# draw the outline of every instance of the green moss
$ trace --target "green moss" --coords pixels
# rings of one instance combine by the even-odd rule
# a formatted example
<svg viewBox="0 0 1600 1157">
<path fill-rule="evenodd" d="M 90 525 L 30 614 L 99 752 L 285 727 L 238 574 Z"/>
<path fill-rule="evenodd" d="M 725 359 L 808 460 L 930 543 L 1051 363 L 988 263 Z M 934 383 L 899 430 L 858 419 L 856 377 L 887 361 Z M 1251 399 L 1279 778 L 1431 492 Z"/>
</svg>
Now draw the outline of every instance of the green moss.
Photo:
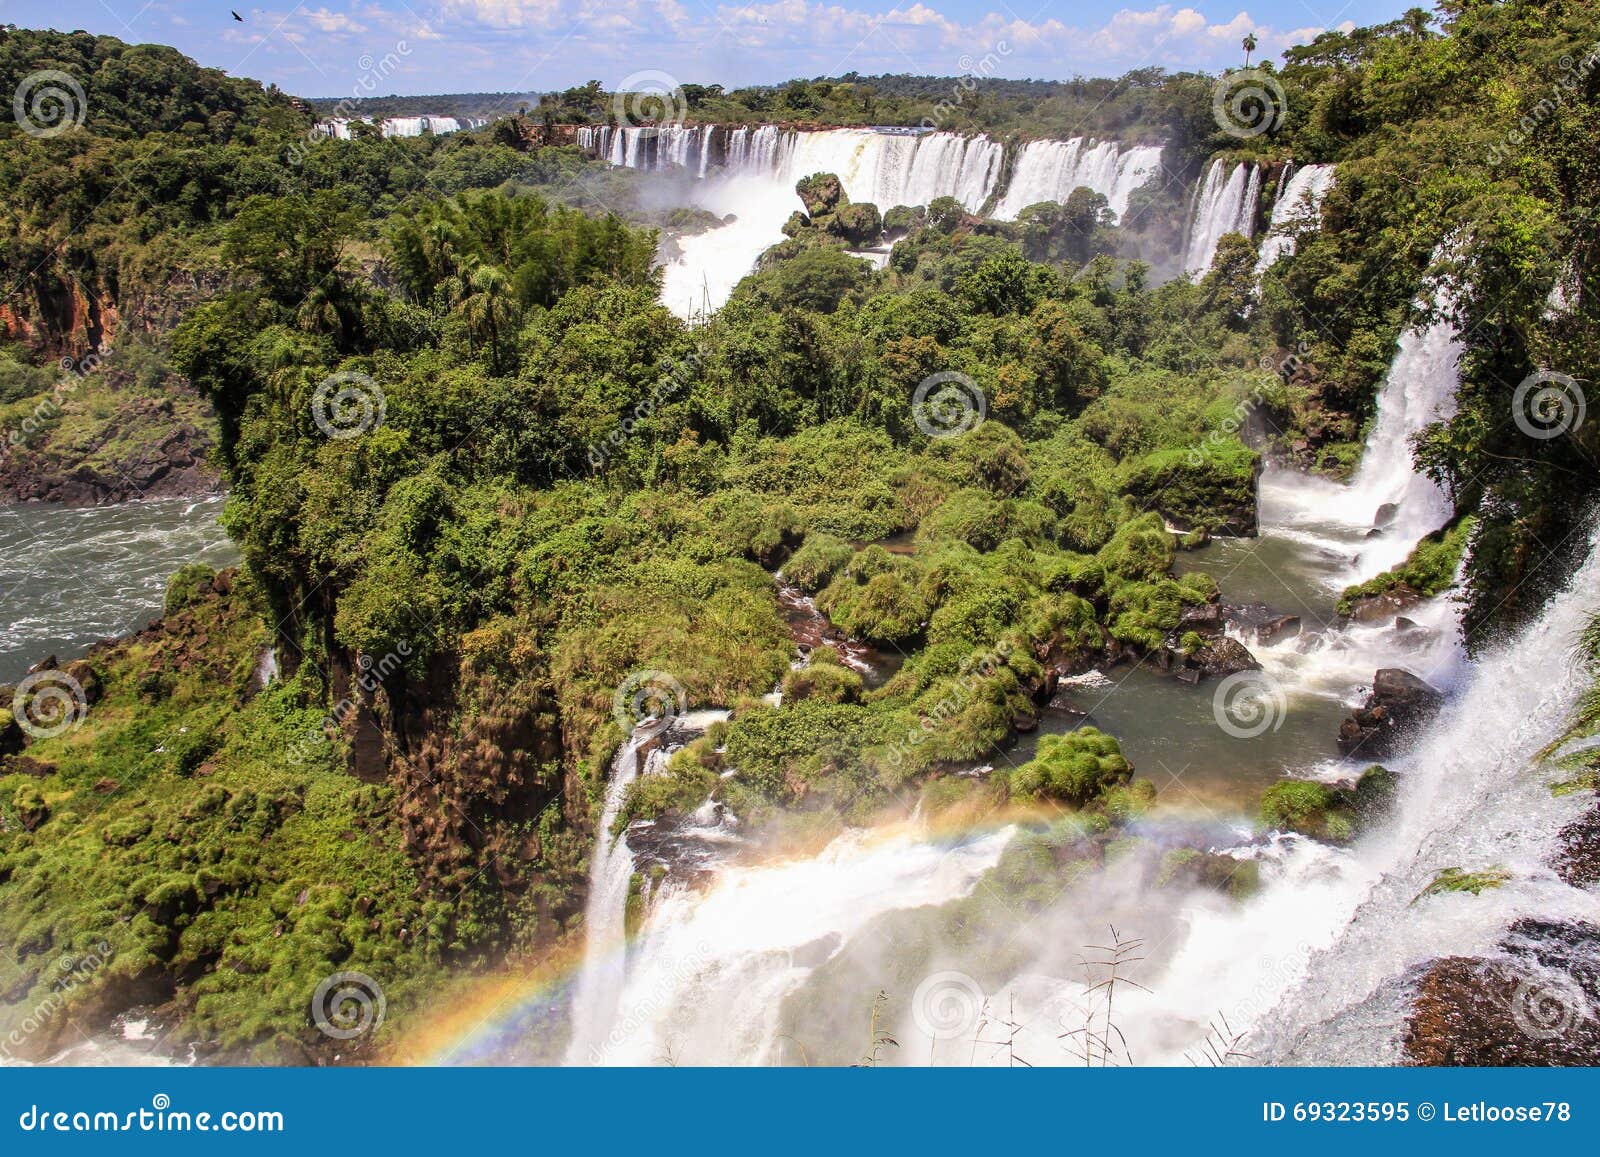
<svg viewBox="0 0 1600 1157">
<path fill-rule="evenodd" d="M 814 594 L 825 586 L 830 579 L 842 569 L 854 554 L 854 550 L 847 542 L 824 532 L 813 532 L 806 537 L 802 545 L 784 564 L 784 576 L 808 593 Z"/>
<path fill-rule="evenodd" d="M 1386 815 L 1396 788 L 1394 775 L 1381 765 L 1372 765 L 1362 773 L 1353 786 L 1344 787 L 1303 780 L 1283 780 L 1266 790 L 1260 804 L 1260 820 L 1264 828 L 1295 832 L 1329 842 L 1346 842 Z"/>
<path fill-rule="evenodd" d="M 1354 817 L 1342 803 L 1336 790 L 1324 784 L 1303 780 L 1285 780 L 1269 788 L 1263 796 L 1260 807 L 1261 822 L 1268 828 L 1298 832 L 1315 838 L 1341 842 L 1350 838 L 1354 831 Z"/>
<path fill-rule="evenodd" d="M 1092 727 L 1082 727 L 1069 733 L 1047 735 L 1041 738 L 1034 759 L 1009 774 L 1011 793 L 1018 798 L 1053 801 L 1080 808 L 1102 801 L 1108 792 L 1127 784 L 1132 779 L 1132 767 L 1124 757 L 1115 738 Z M 1125 797 L 1118 800 L 1119 806 L 1125 802 Z"/>
<path fill-rule="evenodd" d="M 1400 566 L 1343 590 L 1335 608 L 1341 616 L 1351 614 L 1358 599 L 1379 595 L 1403 585 L 1425 597 L 1432 597 L 1448 589 L 1454 584 L 1463 554 L 1473 531 L 1475 520 L 1467 516 L 1423 538 Z"/>
<path fill-rule="evenodd" d="M 823 646 L 814 649 L 808 662 L 802 667 L 791 670 L 785 676 L 781 687 L 783 702 L 814 700 L 832 703 L 850 703 L 860 701 L 864 682 L 859 674 L 845 665 L 832 647 Z"/>
<path fill-rule="evenodd" d="M 1454 866 L 1438 870 L 1433 880 L 1412 900 L 1413 905 L 1425 898 L 1451 893 L 1470 893 L 1476 896 L 1485 890 L 1499 888 L 1513 878 L 1512 873 L 1500 866 L 1470 872 Z"/>
</svg>

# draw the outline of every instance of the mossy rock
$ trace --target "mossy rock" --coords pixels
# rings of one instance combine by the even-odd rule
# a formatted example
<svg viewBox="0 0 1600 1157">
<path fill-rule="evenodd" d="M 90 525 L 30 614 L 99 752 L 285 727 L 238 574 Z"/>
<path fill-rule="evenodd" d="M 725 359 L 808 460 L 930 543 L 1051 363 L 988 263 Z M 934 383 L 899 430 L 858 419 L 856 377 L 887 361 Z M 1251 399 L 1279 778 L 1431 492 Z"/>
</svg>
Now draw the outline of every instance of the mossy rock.
<svg viewBox="0 0 1600 1157">
<path fill-rule="evenodd" d="M 1069 733 L 1048 735 L 1040 739 L 1035 758 L 1010 773 L 1009 784 L 1012 795 L 1019 798 L 1051 801 L 1079 808 L 1102 801 L 1108 793 L 1129 783 L 1133 774 L 1132 766 L 1123 755 L 1115 738 L 1092 727 L 1082 727 Z"/>
<path fill-rule="evenodd" d="M 848 245 L 854 248 L 870 247 L 880 241 L 883 233 L 883 224 L 877 207 L 869 203 L 853 203 L 839 206 L 822 224 L 826 231 L 841 238 Z"/>
<path fill-rule="evenodd" d="M 163 605 L 163 615 L 170 616 L 210 596 L 216 576 L 215 570 L 205 564 L 193 563 L 180 568 L 168 582 Z"/>
<path fill-rule="evenodd" d="M 810 699 L 831 703 L 851 703 L 860 701 L 863 690 L 863 681 L 861 675 L 844 664 L 833 647 L 821 646 L 812 651 L 809 661 L 803 666 L 789 671 L 784 678 L 781 689 L 783 702 L 796 702 Z"/>
<path fill-rule="evenodd" d="M 1426 898 L 1451 893 L 1469 893 L 1477 897 L 1485 890 L 1500 888 L 1513 877 L 1510 871 L 1498 866 L 1474 871 L 1468 871 L 1456 866 L 1440 869 L 1432 882 L 1419 892 L 1412 902 L 1414 904 Z"/>
<path fill-rule="evenodd" d="M 796 192 L 804 205 L 806 213 L 814 220 L 820 215 L 833 212 L 839 207 L 849 203 L 838 176 L 831 173 L 818 173 L 802 178 L 796 185 Z"/>
<path fill-rule="evenodd" d="M 1294 832 L 1325 842 L 1346 843 L 1387 813 L 1396 788 L 1395 776 L 1381 765 L 1373 765 L 1366 770 L 1352 786 L 1334 785 L 1305 780 L 1283 780 L 1267 789 L 1260 803 L 1260 820 L 1266 828 Z"/>
</svg>

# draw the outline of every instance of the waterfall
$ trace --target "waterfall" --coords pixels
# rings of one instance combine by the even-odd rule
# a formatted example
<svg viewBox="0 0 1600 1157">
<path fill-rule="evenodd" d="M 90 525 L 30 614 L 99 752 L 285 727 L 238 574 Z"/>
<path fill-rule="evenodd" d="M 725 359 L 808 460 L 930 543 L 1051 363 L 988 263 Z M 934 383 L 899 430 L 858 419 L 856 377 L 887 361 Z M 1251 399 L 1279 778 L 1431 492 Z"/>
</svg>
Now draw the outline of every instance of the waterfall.
<svg viewBox="0 0 1600 1157">
<path fill-rule="evenodd" d="M 852 830 L 836 839 L 817 856 L 757 867 L 726 867 L 708 891 L 675 890 L 663 895 L 647 917 L 627 983 L 605 1035 L 604 1059 L 614 1064 L 757 1064 L 800 1059 L 782 1055 L 782 1004 L 824 962 L 882 914 L 940 904 L 966 896 L 997 861 L 1014 831 L 1009 828 L 952 844 L 914 826 L 885 835 Z"/>
<path fill-rule="evenodd" d="M 382 137 L 414 137 L 429 133 L 436 135 L 458 132 L 470 128 L 478 128 L 488 123 L 487 119 L 478 117 L 464 118 L 425 115 L 421 116 L 385 118 L 376 122 Z M 319 136 L 350 141 L 352 120 L 348 118 L 332 118 L 317 123 L 312 131 Z"/>
<path fill-rule="evenodd" d="M 788 185 L 814 172 L 835 172 L 852 201 L 871 202 L 884 211 L 896 205 L 926 205 L 939 196 L 954 196 L 969 212 L 979 212 L 996 193 L 1003 167 L 1004 146 L 983 135 L 872 129 L 782 130 L 770 125 L 730 128 L 710 125 L 645 127 L 590 126 L 579 129 L 579 146 L 615 165 L 657 171 L 675 169 L 702 178 L 719 165 L 727 176 L 765 178 Z M 1021 148 L 1010 183 L 993 212 L 997 219 L 1014 220 L 1027 205 L 1050 200 L 1064 202 L 1075 188 L 1083 186 L 1105 195 L 1119 217 L 1126 211 L 1130 195 L 1158 170 L 1162 148 L 1079 139 L 1031 141 Z"/>
<path fill-rule="evenodd" d="M 1280 259 L 1294 253 L 1297 232 L 1319 222 L 1321 202 L 1334 184 L 1335 165 L 1317 164 L 1285 171 L 1283 184 L 1273 208 L 1266 235 L 1261 242 L 1256 270 L 1257 278 Z"/>
<path fill-rule="evenodd" d="M 883 212 L 898 205 L 923 206 L 942 196 L 953 196 L 968 212 L 979 213 L 992 204 L 995 218 L 1012 221 L 1027 205 L 1046 200 L 1064 201 L 1080 185 L 1105 195 L 1119 217 L 1126 212 L 1131 194 L 1159 169 L 1162 148 L 1085 140 L 1031 142 L 1021 148 L 1009 186 L 1001 193 L 1006 148 L 988 136 L 885 128 L 789 130 L 772 126 L 667 125 L 663 126 L 581 126 L 576 134 L 579 147 L 614 166 L 684 175 L 692 180 L 682 198 L 734 222 L 678 240 L 664 271 L 663 301 L 683 317 L 719 307 L 765 249 L 783 239 L 782 226 L 800 205 L 793 186 L 800 179 L 820 171 L 836 174 L 851 201 L 875 204 Z"/>
<path fill-rule="evenodd" d="M 1105 196 L 1120 222 L 1127 209 L 1131 194 L 1160 169 L 1161 147 L 1137 146 L 1125 148 L 1114 141 L 1094 142 L 1077 138 L 1065 141 L 1035 140 L 1022 147 L 1008 186 L 993 214 L 999 220 L 1015 220 L 1028 205 L 1046 201 L 1065 202 L 1075 188 L 1086 187 Z"/>
<path fill-rule="evenodd" d="M 913 133 L 866 129 L 791 131 L 773 127 L 671 126 L 654 127 L 602 126 L 580 128 L 579 145 L 613 165 L 655 171 L 676 170 L 702 179 L 719 166 L 726 177 L 763 178 L 790 187 L 801 178 L 816 172 L 834 172 L 852 201 L 873 203 L 883 210 L 899 205 L 926 205 L 939 196 L 955 196 L 969 211 L 977 212 L 991 196 L 1002 167 L 1003 147 L 983 135 L 970 137 L 947 132 Z"/>
<path fill-rule="evenodd" d="M 585 916 L 585 954 L 573 1004 L 573 1032 L 567 1055 L 568 1064 L 591 1064 L 622 990 L 626 961 L 626 907 L 634 861 L 624 832 L 613 836 L 611 830 L 631 785 L 639 775 L 642 747 L 656 735 L 658 729 L 641 728 L 620 748 L 613 761 L 611 776 L 605 792 L 601 821 L 591 858 L 588 901 Z"/>
<path fill-rule="evenodd" d="M 1391 516 L 1376 538 L 1363 538 L 1354 571 L 1344 577 L 1351 583 L 1365 580 L 1402 562 L 1420 538 L 1441 526 L 1450 517 L 1450 504 L 1436 484 L 1413 469 L 1411 439 L 1427 425 L 1453 415 L 1462 344 L 1454 322 L 1443 317 L 1402 335 L 1396 357 L 1380 389 L 1377 416 L 1369 432 L 1360 466 L 1348 485 L 1272 470 L 1263 477 L 1261 502 L 1264 516 L 1294 532 L 1308 534 L 1313 540 L 1340 550 L 1344 546 L 1325 532 L 1331 527 L 1365 534 L 1383 512 Z M 1436 289 L 1436 302 L 1448 308 L 1448 290 Z"/>
<path fill-rule="evenodd" d="M 1363 879 L 1347 881 L 1353 917 L 1334 926 L 1328 946 L 1308 958 L 1303 979 L 1262 1022 L 1260 1060 L 1303 1064 L 1390 1063 L 1399 1059 L 1399 1032 L 1409 1002 L 1405 974 L 1416 965 L 1442 956 L 1491 954 L 1506 927 L 1519 917 L 1600 922 L 1600 897 L 1564 885 L 1544 867 L 1560 828 L 1588 805 L 1582 793 L 1554 798 L 1545 775 L 1531 773 L 1536 754 L 1556 737 L 1587 682 L 1587 673 L 1569 659 L 1574 640 L 1600 601 L 1600 536 L 1592 535 L 1586 561 L 1536 624 L 1477 664 L 1469 684 L 1396 766 L 1404 773 L 1393 823 L 1360 849 L 1369 867 Z M 1500 889 L 1414 901 L 1439 870 L 1453 866 L 1474 869 L 1495 865 L 1510 869 L 1513 879 Z"/>
<path fill-rule="evenodd" d="M 1195 280 L 1209 270 L 1221 238 L 1228 233 L 1239 233 L 1247 237 L 1253 236 L 1261 179 L 1260 166 L 1243 163 L 1230 167 L 1220 159 L 1210 163 L 1197 197 L 1185 262 L 1185 273 Z"/>
</svg>

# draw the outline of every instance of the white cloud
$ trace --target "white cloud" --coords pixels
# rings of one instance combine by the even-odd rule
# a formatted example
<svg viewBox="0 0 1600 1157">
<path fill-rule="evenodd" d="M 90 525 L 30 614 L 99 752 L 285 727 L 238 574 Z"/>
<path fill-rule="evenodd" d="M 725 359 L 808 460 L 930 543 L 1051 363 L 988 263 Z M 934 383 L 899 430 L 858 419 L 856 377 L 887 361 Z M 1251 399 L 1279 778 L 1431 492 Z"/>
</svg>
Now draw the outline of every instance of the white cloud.
<svg viewBox="0 0 1600 1157">
<path fill-rule="evenodd" d="M 251 60 L 297 69 L 307 63 L 289 43 L 294 36 L 319 66 L 344 66 L 351 49 L 386 49 L 398 38 L 426 51 L 409 60 L 404 90 L 420 92 L 482 88 L 555 89 L 596 77 L 608 82 L 642 68 L 659 68 L 681 79 L 735 86 L 857 70 L 952 75 L 1004 45 L 994 75 L 1059 79 L 1075 76 L 1113 76 L 1145 66 L 1212 71 L 1242 63 L 1242 37 L 1254 31 L 1260 42 L 1253 60 L 1269 60 L 1290 44 L 1309 42 L 1321 28 L 1278 29 L 1257 22 L 1244 7 L 1217 21 L 1183 2 L 1124 8 L 1095 23 L 1073 24 L 1074 16 L 1023 18 L 999 0 L 986 13 L 957 16 L 942 6 L 945 0 L 897 0 L 887 12 L 858 6 L 871 0 L 556 0 L 408 0 L 405 6 L 380 0 L 322 1 L 318 8 L 289 13 L 281 29 L 253 52 Z M 277 15 L 257 14 L 256 28 L 224 31 L 229 40 L 275 27 Z"/>
</svg>

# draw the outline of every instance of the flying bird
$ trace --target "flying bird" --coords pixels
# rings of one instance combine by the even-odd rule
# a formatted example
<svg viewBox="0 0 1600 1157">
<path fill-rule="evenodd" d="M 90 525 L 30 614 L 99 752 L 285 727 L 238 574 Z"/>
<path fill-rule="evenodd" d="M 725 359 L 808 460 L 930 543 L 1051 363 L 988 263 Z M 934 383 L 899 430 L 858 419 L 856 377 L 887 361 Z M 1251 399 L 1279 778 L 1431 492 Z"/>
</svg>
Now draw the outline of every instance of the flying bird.
<svg viewBox="0 0 1600 1157">
<path fill-rule="evenodd" d="M 230 10 L 232 16 L 235 21 L 242 22 L 244 18 L 236 11 Z"/>
</svg>

